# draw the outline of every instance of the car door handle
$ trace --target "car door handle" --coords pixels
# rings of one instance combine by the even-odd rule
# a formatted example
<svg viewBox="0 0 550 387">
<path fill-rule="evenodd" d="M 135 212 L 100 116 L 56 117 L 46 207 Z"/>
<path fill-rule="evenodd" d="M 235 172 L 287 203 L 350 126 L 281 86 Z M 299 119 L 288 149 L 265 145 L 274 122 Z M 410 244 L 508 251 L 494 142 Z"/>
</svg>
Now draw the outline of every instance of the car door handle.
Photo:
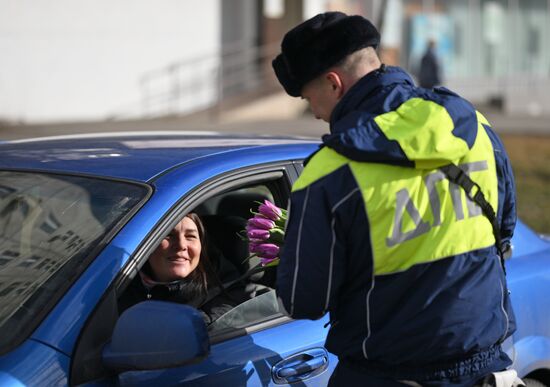
<svg viewBox="0 0 550 387">
<path fill-rule="evenodd" d="M 325 357 L 319 358 L 314 358 L 308 361 L 298 364 L 295 366 L 284 367 L 277 371 L 280 377 L 288 377 L 295 376 L 309 372 L 310 372 L 318 368 L 323 366 L 327 361 Z"/>
<path fill-rule="evenodd" d="M 272 375 L 273 379 L 276 384 L 285 384 L 307 379 L 323 372 L 328 366 L 328 352 L 323 348 L 314 348 L 294 355 L 279 362 L 274 366 L 272 368 Z"/>
</svg>

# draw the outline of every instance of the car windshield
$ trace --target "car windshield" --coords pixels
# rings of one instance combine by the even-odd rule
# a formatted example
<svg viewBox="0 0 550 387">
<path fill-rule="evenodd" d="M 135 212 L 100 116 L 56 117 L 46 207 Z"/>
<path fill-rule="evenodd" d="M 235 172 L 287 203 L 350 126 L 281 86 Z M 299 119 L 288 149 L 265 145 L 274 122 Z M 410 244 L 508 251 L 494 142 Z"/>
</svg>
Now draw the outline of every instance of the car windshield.
<svg viewBox="0 0 550 387">
<path fill-rule="evenodd" d="M 117 181 L 80 177 L 7 171 L 0 171 L 0 332 L 0 348 L 4 348 L 26 336 L 47 310 L 66 289 L 80 272 L 90 254 L 99 246 L 107 233 L 147 195 L 148 190 L 142 186 Z"/>
</svg>

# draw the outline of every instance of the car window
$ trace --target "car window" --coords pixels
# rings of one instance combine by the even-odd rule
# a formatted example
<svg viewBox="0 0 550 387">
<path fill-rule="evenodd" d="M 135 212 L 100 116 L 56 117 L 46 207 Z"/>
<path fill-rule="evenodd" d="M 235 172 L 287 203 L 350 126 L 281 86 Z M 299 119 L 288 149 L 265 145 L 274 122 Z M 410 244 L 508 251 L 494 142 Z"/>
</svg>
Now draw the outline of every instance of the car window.
<svg viewBox="0 0 550 387">
<path fill-rule="evenodd" d="M 0 171 L 0 331 L 0 349 L 10 345 L 22 332 L 29 331 L 55 300 L 61 289 L 66 288 L 82 269 L 84 260 L 121 218 L 139 204 L 149 191 L 141 186 L 122 182 L 82 177 L 6 171 Z"/>
<path fill-rule="evenodd" d="M 252 215 L 250 211 L 257 207 L 257 203 L 265 200 L 274 201 L 273 195 L 268 186 L 262 184 L 246 187 L 229 191 L 215 196 L 202 203 L 196 210 L 200 215 L 232 215 L 247 218 Z"/>
<path fill-rule="evenodd" d="M 246 232 L 247 221 L 264 201 L 268 200 L 280 207 L 286 207 L 290 193 L 292 179 L 298 177 L 293 163 L 278 163 L 273 165 L 252 166 L 248 169 L 234 171 L 206 181 L 181 199 L 162 220 L 157 226 L 159 232 L 151 232 L 151 239 L 143 243 L 143 251 L 138 251 L 130 262 L 136 270 L 123 271 L 115 293 L 119 315 L 137 302 L 149 299 L 182 302 L 187 298 L 189 304 L 200 310 L 209 329 L 210 339 L 217 343 L 232 339 L 256 330 L 262 330 L 288 321 L 279 310 L 274 301 L 277 267 L 273 266 L 254 270 L 259 264 L 258 256 L 249 260 L 248 241 L 243 239 L 243 232 Z M 207 276 L 207 296 L 199 300 L 188 291 L 194 283 L 174 281 L 170 283 L 160 282 L 151 277 L 150 259 L 166 236 L 190 213 L 198 215 L 205 231 L 202 249 L 206 249 L 208 273 L 215 272 L 217 276 Z M 90 324 L 90 337 L 100 334 L 100 318 L 96 323 Z M 83 345 L 80 349 L 84 353 L 94 350 Z M 222 290 L 220 284 L 226 285 Z"/>
<path fill-rule="evenodd" d="M 248 255 L 248 245 L 242 236 L 245 229 L 247 220 L 257 211 L 260 204 L 267 200 L 274 202 L 274 196 L 267 184 L 259 184 L 231 190 L 215 196 L 202 203 L 196 210 L 205 225 L 210 243 L 221 253 L 223 258 L 236 268 L 242 275 L 260 262 L 258 258 L 246 259 Z M 258 272 L 248 280 L 256 281 L 264 275 Z"/>
<path fill-rule="evenodd" d="M 185 214 L 192 212 L 198 215 L 205 229 L 206 243 L 202 246 L 207 249 L 208 265 L 216 272 L 216 278 L 210 278 L 208 299 L 199 308 L 208 316 L 207 323 L 212 323 L 229 310 L 232 312 L 208 331 L 212 334 L 219 331 L 236 330 L 280 315 L 269 296 L 265 296 L 254 302 L 250 301 L 261 295 L 274 291 L 276 278 L 276 267 L 255 270 L 259 265 L 259 258 L 255 257 L 249 259 L 248 242 L 243 236 L 246 229 L 247 221 L 264 201 L 268 200 L 282 207 L 287 201 L 290 189 L 288 178 L 282 173 L 273 174 L 271 170 L 265 179 L 258 177 L 258 183 L 251 183 L 249 178 L 239 185 L 239 180 L 222 185 L 224 189 L 211 195 L 207 187 L 203 188 L 203 195 L 206 199 L 196 203 L 193 207 L 177 215 L 177 219 L 169 218 L 172 224 L 177 224 Z M 130 306 L 134 299 L 131 295 L 140 287 L 138 283 L 144 279 L 142 274 L 130 279 L 119 294 L 118 301 L 119 313 Z M 143 268 L 150 254 L 144 254 L 144 260 L 138 266 Z M 262 307 L 263 299 L 269 302 Z M 152 244 L 155 249 L 159 242 Z M 224 284 L 223 291 L 218 285 Z M 143 296 L 140 289 L 138 298 Z M 246 306 L 240 307 L 245 302 Z"/>
<path fill-rule="evenodd" d="M 271 317 L 281 314 L 275 291 L 272 289 L 268 291 L 242 303 L 220 317 L 207 328 L 212 335 L 228 330 L 244 328 L 251 325 L 260 323 Z"/>
<path fill-rule="evenodd" d="M 209 244 L 210 256 L 216 256 L 222 267 L 232 266 L 236 268 L 242 280 L 227 288 L 230 294 L 241 289 L 248 295 L 244 302 L 237 304 L 234 308 L 217 319 L 209 327 L 209 332 L 211 336 L 251 326 L 273 318 L 281 316 L 274 293 L 276 278 L 276 267 L 260 269 L 260 261 L 258 257 L 249 258 L 248 241 L 243 238 L 248 219 L 256 213 L 260 204 L 267 200 L 284 207 L 289 193 L 282 188 L 284 178 L 273 181 L 236 188 L 214 196 L 199 205 L 196 209 L 200 214 L 209 237 Z M 235 278 L 224 278 L 224 273 L 220 273 L 220 280 L 225 285 L 234 283 Z"/>
</svg>

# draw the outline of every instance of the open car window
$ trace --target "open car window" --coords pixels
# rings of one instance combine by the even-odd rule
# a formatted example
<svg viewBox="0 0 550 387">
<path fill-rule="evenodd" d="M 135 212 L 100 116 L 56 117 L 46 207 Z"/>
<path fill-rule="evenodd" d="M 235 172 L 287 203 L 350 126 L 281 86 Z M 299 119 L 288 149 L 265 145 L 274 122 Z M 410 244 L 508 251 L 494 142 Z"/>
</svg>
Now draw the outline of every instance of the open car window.
<svg viewBox="0 0 550 387">
<path fill-rule="evenodd" d="M 267 200 L 274 202 L 274 197 L 268 186 L 264 184 L 258 184 L 225 192 L 209 199 L 197 207 L 195 211 L 201 218 L 205 226 L 209 242 L 210 256 L 219 256 L 222 264 L 228 264 L 236 269 L 241 276 L 260 263 L 256 256 L 248 260 L 248 243 L 243 239 L 248 219 L 257 211 L 260 204 Z M 258 273 L 247 279 L 252 282 L 257 282 L 265 273 Z M 225 278 L 221 277 L 223 283 L 233 278 Z M 271 283 L 261 283 L 265 285 L 274 285 Z"/>
<path fill-rule="evenodd" d="M 276 267 L 267 267 L 259 269 L 261 265 L 258 257 L 251 257 L 248 248 L 248 241 L 243 238 L 248 219 L 252 217 L 262 203 L 267 200 L 281 207 L 285 207 L 288 197 L 290 184 L 284 186 L 284 178 L 236 188 L 217 195 L 200 204 L 196 209 L 204 223 L 211 245 L 210 249 L 216 249 L 220 251 L 219 257 L 222 263 L 236 268 L 242 280 L 234 284 L 228 289 L 230 293 L 237 288 L 245 289 L 248 297 L 232 309 L 216 319 L 208 328 L 209 334 L 217 342 L 232 336 L 231 331 L 235 334 L 244 332 L 246 328 L 259 325 L 282 316 L 275 295 L 276 273 Z M 224 284 L 232 283 L 233 277 L 225 278 L 221 272 L 221 279 Z"/>
<path fill-rule="evenodd" d="M 224 183 L 222 189 L 216 191 L 207 187 L 203 189 L 205 200 L 197 201 L 195 205 L 180 212 L 174 217 L 170 217 L 170 224 L 176 224 L 188 213 L 192 212 L 198 215 L 205 228 L 207 254 L 209 262 L 215 269 L 217 276 L 216 280 L 209 282 L 209 291 L 218 294 L 220 298 L 225 298 L 230 307 L 218 314 L 217 303 L 208 301 L 199 308 L 207 315 L 206 322 L 212 325 L 209 329 L 210 335 L 219 337 L 218 333 L 223 332 L 225 337 L 230 337 L 229 331 L 242 331 L 243 327 L 252 325 L 281 316 L 273 301 L 276 277 L 276 267 L 271 267 L 260 270 L 252 270 L 260 265 L 260 260 L 256 257 L 249 258 L 248 241 L 243 238 L 248 219 L 256 213 L 260 204 L 267 200 L 283 208 L 287 201 L 290 189 L 289 178 L 280 170 L 276 173 L 271 171 L 265 175 L 259 174 L 257 179 L 232 178 L 231 183 Z M 120 301 L 124 299 L 124 291 L 119 299 L 119 309 L 124 310 L 128 305 L 122 305 Z M 215 283 L 229 285 L 226 289 L 219 291 Z M 167 224 L 165 234 L 170 232 Z M 137 265 L 142 268 L 145 261 Z M 223 315 L 224 319 L 215 323 Z"/>
</svg>

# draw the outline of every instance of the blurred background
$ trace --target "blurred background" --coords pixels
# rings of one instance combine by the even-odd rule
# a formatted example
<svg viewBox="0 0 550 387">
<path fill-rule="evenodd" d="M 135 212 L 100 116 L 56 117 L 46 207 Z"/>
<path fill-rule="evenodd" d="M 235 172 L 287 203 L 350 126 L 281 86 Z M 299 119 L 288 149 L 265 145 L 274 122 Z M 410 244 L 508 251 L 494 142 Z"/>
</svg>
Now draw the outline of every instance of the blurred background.
<svg viewBox="0 0 550 387">
<path fill-rule="evenodd" d="M 368 17 L 383 33 L 379 53 L 386 64 L 402 66 L 415 77 L 419 75 L 421 59 L 430 40 L 435 42 L 434 52 L 439 65 L 442 84 L 473 102 L 501 134 L 513 160 L 520 198 L 520 213 L 538 232 L 550 232 L 550 0 L 154 0 L 0 0 L 0 140 L 50 135 L 104 131 L 175 130 L 207 130 L 319 136 L 328 131 L 328 126 L 310 116 L 302 100 L 285 96 L 273 75 L 270 62 L 278 52 L 281 38 L 289 28 L 322 11 L 336 10 Z"/>
</svg>

